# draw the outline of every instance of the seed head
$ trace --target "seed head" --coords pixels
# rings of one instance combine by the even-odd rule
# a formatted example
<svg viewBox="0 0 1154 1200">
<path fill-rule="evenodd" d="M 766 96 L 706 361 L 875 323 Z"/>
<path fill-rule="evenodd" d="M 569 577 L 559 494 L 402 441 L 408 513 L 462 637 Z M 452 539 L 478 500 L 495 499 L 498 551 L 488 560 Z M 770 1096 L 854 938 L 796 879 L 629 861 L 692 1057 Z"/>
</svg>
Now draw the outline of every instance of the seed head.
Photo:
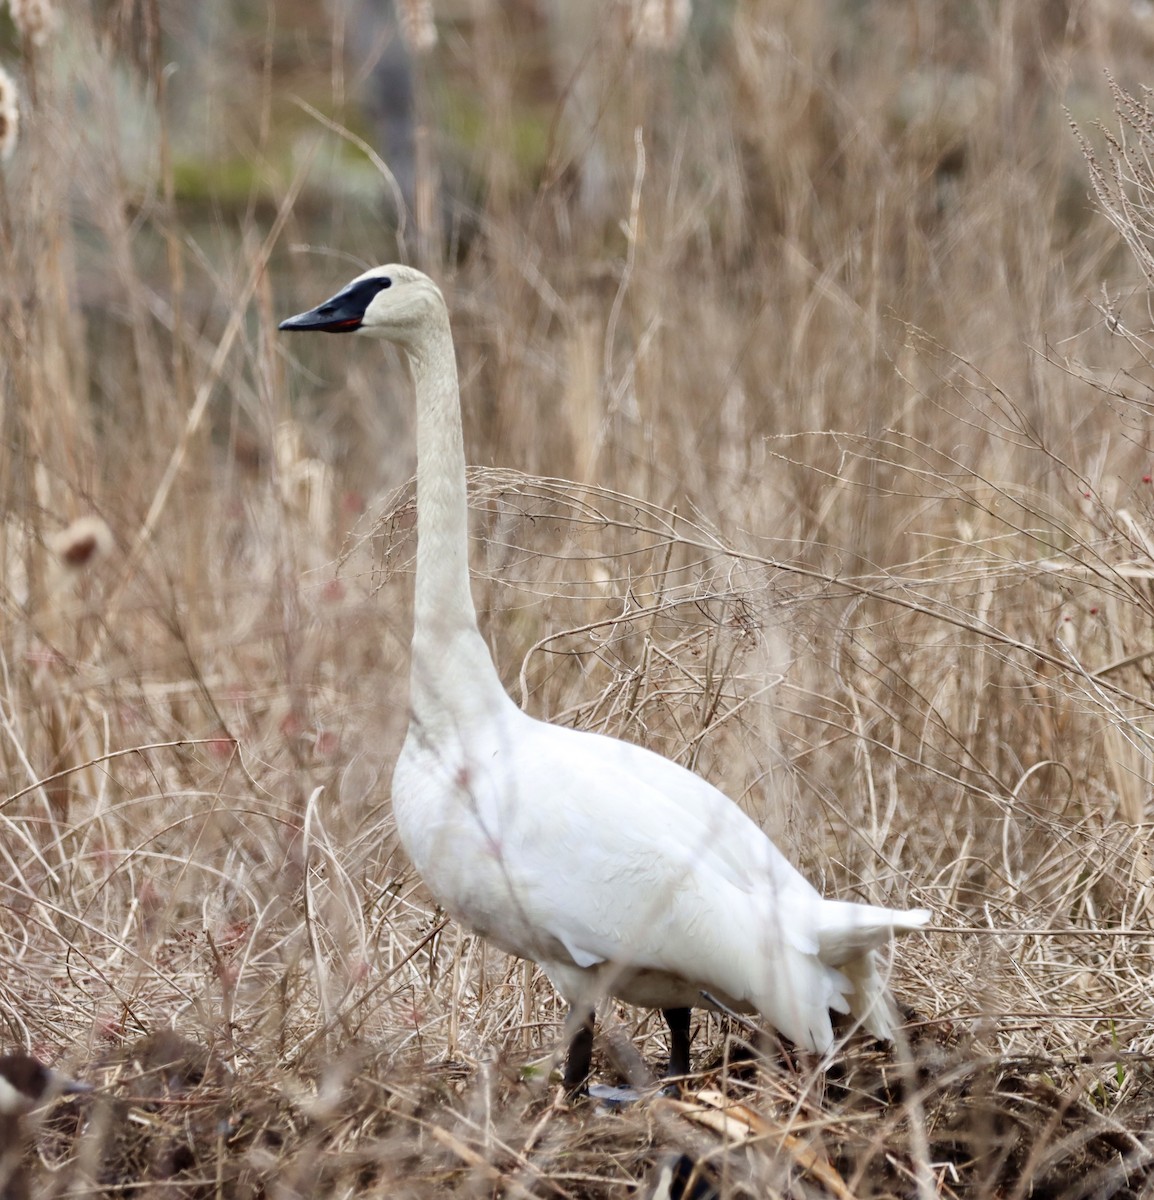
<svg viewBox="0 0 1154 1200">
<path fill-rule="evenodd" d="M 14 152 L 18 139 L 19 119 L 20 113 L 18 95 L 15 84 L 10 75 L 0 66 L 0 163 L 8 162 Z"/>
<path fill-rule="evenodd" d="M 50 537 L 48 541 L 49 547 L 66 569 L 80 571 L 90 566 L 112 549 L 114 542 L 113 536 L 107 524 L 100 517 L 86 516 L 76 520 L 64 530 Z"/>
<path fill-rule="evenodd" d="M 43 47 L 56 27 L 59 18 L 50 0 L 9 0 L 9 7 L 13 23 L 22 38 L 35 47 Z"/>
</svg>

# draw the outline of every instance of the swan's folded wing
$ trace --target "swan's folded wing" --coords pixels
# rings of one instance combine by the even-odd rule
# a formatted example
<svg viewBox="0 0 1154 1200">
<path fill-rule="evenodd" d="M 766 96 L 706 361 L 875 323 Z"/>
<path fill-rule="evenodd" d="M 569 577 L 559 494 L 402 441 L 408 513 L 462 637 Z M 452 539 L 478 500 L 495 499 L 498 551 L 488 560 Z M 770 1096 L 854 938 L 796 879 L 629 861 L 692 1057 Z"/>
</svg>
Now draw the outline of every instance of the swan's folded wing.
<svg viewBox="0 0 1154 1200">
<path fill-rule="evenodd" d="M 725 958 L 728 946 L 782 938 L 802 954 L 815 954 L 819 895 L 736 805 L 702 779 L 660 757 L 629 744 L 534 722 L 532 734 L 519 742 L 510 776 L 539 799 L 530 806 L 504 792 L 489 811 L 505 855 L 505 866 L 532 921 L 559 939 L 579 966 L 598 960 L 626 962 L 649 969 L 676 971 L 688 958 L 704 963 Z"/>
<path fill-rule="evenodd" d="M 644 748 L 611 737 L 532 721 L 515 752 L 516 779 L 540 781 L 537 795 L 557 797 L 549 811 L 556 813 L 563 806 L 579 818 L 608 808 L 608 818 L 614 827 L 626 821 L 657 836 L 665 835 L 674 841 L 676 852 L 697 862 L 705 862 L 744 892 L 759 890 L 767 880 L 779 887 L 799 886 L 819 896 L 756 824 L 728 796 L 701 777 L 670 760 Z"/>
</svg>

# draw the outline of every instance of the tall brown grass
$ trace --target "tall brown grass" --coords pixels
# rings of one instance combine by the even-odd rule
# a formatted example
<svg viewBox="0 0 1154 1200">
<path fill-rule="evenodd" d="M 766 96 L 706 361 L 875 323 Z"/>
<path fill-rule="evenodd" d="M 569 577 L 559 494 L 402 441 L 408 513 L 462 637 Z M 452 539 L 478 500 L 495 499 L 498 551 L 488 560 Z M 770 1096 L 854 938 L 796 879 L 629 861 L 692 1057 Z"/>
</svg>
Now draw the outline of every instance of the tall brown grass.
<svg viewBox="0 0 1154 1200">
<path fill-rule="evenodd" d="M 551 80 L 547 19 L 527 5 L 436 6 L 441 36 L 418 65 L 419 220 L 400 245 L 380 214 L 389 188 L 364 153 L 342 36 L 312 5 L 235 5 L 213 36 L 188 7 L 147 4 L 66 10 L 43 39 L 0 25 L 0 64 L 21 81 L 21 143 L 0 174 L 0 497 L 0 1025 L 2 1036 L 101 1084 L 99 1099 L 40 1123 L 43 1195 L 157 1183 L 201 1195 L 388 1194 L 620 1195 L 706 1177 L 720 1194 L 1114 1195 L 1146 1178 L 1150 1095 L 1151 580 L 1154 576 L 1154 458 L 1149 441 L 1152 114 L 1141 82 L 1154 38 L 1140 9 L 1119 5 L 802 5 L 752 0 L 699 10 L 685 45 L 663 56 L 605 20 L 575 69 L 594 72 L 609 218 L 577 203 L 587 140 L 564 124 L 568 77 Z M 408 251 L 441 278 L 454 311 L 473 484 L 476 596 L 499 669 L 530 712 L 649 744 L 726 788 L 826 893 L 934 908 L 937 927 L 894 953 L 893 987 L 914 1015 L 898 1058 L 851 1047 L 845 1076 L 733 1065 L 744 1031 L 701 1013 L 695 1043 L 701 1094 L 604 1121 L 553 1107 L 545 1070 L 562 1034 L 559 1002 L 536 969 L 508 961 L 435 912 L 393 840 L 387 780 L 406 720 L 413 446 L 408 384 L 398 362 L 365 343 L 285 344 L 274 321 L 320 300 L 363 265 Z M 650 1014 L 612 1011 L 652 1062 L 665 1052 Z M 428 202 L 442 184 L 469 212 Z"/>
</svg>

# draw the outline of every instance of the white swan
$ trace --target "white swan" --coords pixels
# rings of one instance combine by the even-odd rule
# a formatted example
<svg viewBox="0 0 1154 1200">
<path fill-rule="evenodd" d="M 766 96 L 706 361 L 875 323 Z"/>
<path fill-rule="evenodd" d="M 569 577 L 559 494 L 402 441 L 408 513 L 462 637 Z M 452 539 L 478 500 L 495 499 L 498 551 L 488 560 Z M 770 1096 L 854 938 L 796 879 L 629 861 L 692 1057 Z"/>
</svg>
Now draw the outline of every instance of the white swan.
<svg viewBox="0 0 1154 1200">
<path fill-rule="evenodd" d="M 548 724 L 525 715 L 506 694 L 477 625 L 469 581 L 465 462 L 454 349 L 446 305 L 436 284 L 413 267 L 391 265 L 368 270 L 319 307 L 281 322 L 280 329 L 355 332 L 390 340 L 406 350 L 416 389 L 418 537 L 409 730 L 393 775 L 392 797 L 397 829 L 405 849 L 434 897 L 451 915 L 504 950 L 539 963 L 577 1015 L 564 1076 L 567 1089 L 582 1090 L 590 1070 L 594 1004 L 606 995 L 663 1011 L 671 1031 L 670 1075 L 689 1072 L 690 1008 L 716 1002 L 740 1011 L 757 1012 L 800 1047 L 824 1054 L 834 1043 L 830 1012 L 850 1013 L 876 1037 L 890 1038 L 895 1015 L 873 952 L 895 934 L 921 927 L 931 916 L 925 909 L 902 911 L 823 899 L 740 808 L 703 779 L 655 753 L 612 738 Z"/>
</svg>

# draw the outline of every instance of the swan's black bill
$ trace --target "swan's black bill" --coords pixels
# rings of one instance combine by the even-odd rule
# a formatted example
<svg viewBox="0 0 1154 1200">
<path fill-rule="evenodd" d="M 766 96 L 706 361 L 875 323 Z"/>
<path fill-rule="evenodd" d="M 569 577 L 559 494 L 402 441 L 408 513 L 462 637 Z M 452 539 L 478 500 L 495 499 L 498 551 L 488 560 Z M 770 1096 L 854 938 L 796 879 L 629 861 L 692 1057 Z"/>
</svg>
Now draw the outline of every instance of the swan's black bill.
<svg viewBox="0 0 1154 1200">
<path fill-rule="evenodd" d="M 319 331 L 333 333 L 354 332 L 361 327 L 366 310 L 373 299 L 379 292 L 391 286 L 391 278 L 379 276 L 355 281 L 320 306 L 282 321 L 278 326 L 279 330 L 295 331 Z"/>
<path fill-rule="evenodd" d="M 0 1056 L 0 1116 L 13 1116 L 30 1109 L 43 1099 L 52 1095 L 82 1094 L 93 1090 L 91 1085 L 67 1078 L 49 1068 L 32 1056 L 20 1052 Z"/>
</svg>

